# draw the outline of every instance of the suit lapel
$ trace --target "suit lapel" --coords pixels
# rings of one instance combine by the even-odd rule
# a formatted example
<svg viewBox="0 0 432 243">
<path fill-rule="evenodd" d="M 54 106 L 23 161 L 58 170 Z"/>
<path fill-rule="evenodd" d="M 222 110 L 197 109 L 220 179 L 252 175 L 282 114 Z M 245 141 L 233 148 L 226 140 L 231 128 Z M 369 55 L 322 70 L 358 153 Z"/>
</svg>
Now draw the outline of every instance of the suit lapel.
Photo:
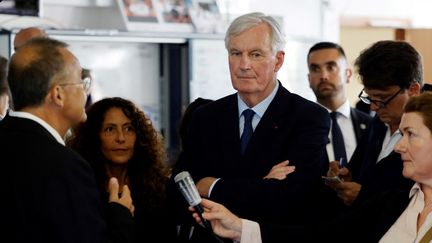
<svg viewBox="0 0 432 243">
<path fill-rule="evenodd" d="M 358 118 L 357 114 L 353 108 L 350 109 L 352 123 L 353 123 L 354 130 L 357 143 L 359 143 L 359 140 L 361 132 L 359 121 L 359 116 Z"/>
<path fill-rule="evenodd" d="M 384 123 L 380 121 L 377 115 L 371 122 L 370 126 L 374 129 L 369 133 L 368 141 L 367 139 L 368 144 L 368 148 L 366 151 L 365 158 L 362 162 L 361 171 L 359 175 L 360 181 L 364 180 L 366 175 L 369 174 L 368 170 L 371 170 L 376 165 L 378 157 L 380 153 L 382 148 L 382 144 L 387 130 L 387 128 Z"/>
<path fill-rule="evenodd" d="M 291 111 L 292 107 L 287 97 L 291 94 L 281 84 L 274 98 L 267 109 L 257 126 L 253 134 L 245 153 L 245 157 L 248 156 L 253 156 L 254 152 L 260 149 L 265 143 L 269 143 L 270 140 L 275 137 L 279 130 L 285 127 L 293 127 L 289 125 L 294 121 L 295 117 L 290 117 L 289 114 Z"/>
<path fill-rule="evenodd" d="M 358 111 L 354 108 L 350 108 L 351 119 L 353 124 L 355 134 L 357 143 L 357 145 L 360 141 L 361 135 L 364 130 L 365 130 L 367 126 L 365 122 L 362 118 L 358 113 Z"/>
<path fill-rule="evenodd" d="M 223 110 L 224 118 L 218 124 L 222 141 L 227 143 L 234 144 L 235 148 L 230 148 L 230 151 L 226 151 L 227 155 L 237 154 L 239 157 L 239 161 L 248 161 L 253 158 L 256 151 L 262 150 L 263 146 L 271 141 L 278 134 L 278 130 L 284 128 L 285 130 L 284 135 L 288 134 L 286 131 L 287 127 L 291 129 L 293 128 L 292 124 L 296 118 L 289 115 L 292 111 L 292 106 L 290 100 L 291 93 L 281 85 L 280 85 L 276 94 L 254 131 L 254 132 L 243 156 L 241 155 L 240 148 L 239 114 L 237 102 L 237 94 L 234 94 L 228 97 L 223 105 Z"/>
<path fill-rule="evenodd" d="M 219 133 L 221 137 L 221 143 L 234 145 L 229 147 L 229 151 L 225 150 L 225 156 L 231 156 L 235 154 L 239 157 L 241 157 L 240 146 L 240 140 L 239 119 L 239 115 L 237 99 L 237 94 L 233 94 L 226 99 L 222 105 L 222 111 L 223 117 L 218 120 L 217 124 Z M 232 158 L 229 159 L 232 160 Z"/>
</svg>

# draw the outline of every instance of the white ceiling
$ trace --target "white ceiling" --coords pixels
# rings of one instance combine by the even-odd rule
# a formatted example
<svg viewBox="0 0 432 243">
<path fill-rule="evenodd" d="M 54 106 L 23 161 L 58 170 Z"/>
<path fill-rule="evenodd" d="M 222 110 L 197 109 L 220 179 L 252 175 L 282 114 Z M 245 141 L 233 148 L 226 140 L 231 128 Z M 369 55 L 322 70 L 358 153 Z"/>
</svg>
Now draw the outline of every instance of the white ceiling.
<svg viewBox="0 0 432 243">
<path fill-rule="evenodd" d="M 412 28 L 428 28 L 432 27 L 432 0 L 324 0 L 322 1 L 327 2 L 329 7 L 335 9 L 341 17 L 366 17 L 370 19 L 397 19 L 408 20 Z"/>
</svg>

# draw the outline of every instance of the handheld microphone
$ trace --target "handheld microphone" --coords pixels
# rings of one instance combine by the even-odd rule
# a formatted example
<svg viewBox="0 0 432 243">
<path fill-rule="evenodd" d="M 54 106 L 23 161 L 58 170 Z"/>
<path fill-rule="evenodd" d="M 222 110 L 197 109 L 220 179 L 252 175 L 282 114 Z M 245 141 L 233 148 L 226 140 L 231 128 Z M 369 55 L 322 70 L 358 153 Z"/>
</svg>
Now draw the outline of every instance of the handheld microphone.
<svg viewBox="0 0 432 243">
<path fill-rule="evenodd" d="M 206 228 L 212 232 L 212 227 L 209 221 L 205 220 L 202 216 L 202 214 L 204 211 L 201 205 L 200 206 L 201 200 L 201 198 L 195 185 L 190 175 L 187 171 L 184 171 L 179 173 L 175 176 L 174 180 L 182 194 L 190 206 L 192 206 L 198 214 L 201 219 L 202 222 L 205 227 Z"/>
</svg>

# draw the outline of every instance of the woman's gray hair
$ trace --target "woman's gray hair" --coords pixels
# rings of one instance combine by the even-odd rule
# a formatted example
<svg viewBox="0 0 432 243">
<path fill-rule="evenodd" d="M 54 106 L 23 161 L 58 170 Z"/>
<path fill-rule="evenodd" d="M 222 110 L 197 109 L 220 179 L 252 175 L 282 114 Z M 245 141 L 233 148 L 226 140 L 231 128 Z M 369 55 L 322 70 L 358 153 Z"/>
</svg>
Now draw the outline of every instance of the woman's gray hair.
<svg viewBox="0 0 432 243">
<path fill-rule="evenodd" d="M 267 23 L 272 30 L 271 37 L 272 52 L 275 53 L 278 51 L 283 51 L 285 46 L 286 41 L 285 40 L 285 36 L 281 27 L 279 23 L 272 17 L 264 14 L 260 12 L 254 12 L 252 13 L 246 14 L 238 17 L 232 22 L 228 29 L 226 33 L 225 40 L 225 46 L 228 51 L 229 49 L 229 43 L 231 38 L 240 34 L 245 31 L 262 23 Z"/>
</svg>

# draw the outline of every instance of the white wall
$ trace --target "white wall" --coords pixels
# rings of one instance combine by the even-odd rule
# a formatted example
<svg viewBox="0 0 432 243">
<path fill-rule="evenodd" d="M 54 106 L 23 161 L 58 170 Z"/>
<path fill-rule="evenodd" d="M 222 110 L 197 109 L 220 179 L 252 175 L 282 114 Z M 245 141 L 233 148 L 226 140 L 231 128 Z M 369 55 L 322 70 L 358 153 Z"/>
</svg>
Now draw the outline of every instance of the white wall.
<svg viewBox="0 0 432 243">
<path fill-rule="evenodd" d="M 432 1 L 428 0 L 363 0 L 359 1 L 349 0 L 330 0 L 337 8 L 337 10 L 341 16 L 367 17 L 373 20 L 374 18 L 381 19 L 397 20 L 398 19 L 407 19 L 411 23 L 406 27 L 413 28 L 432 28 L 432 18 L 429 16 L 432 8 Z"/>
</svg>

